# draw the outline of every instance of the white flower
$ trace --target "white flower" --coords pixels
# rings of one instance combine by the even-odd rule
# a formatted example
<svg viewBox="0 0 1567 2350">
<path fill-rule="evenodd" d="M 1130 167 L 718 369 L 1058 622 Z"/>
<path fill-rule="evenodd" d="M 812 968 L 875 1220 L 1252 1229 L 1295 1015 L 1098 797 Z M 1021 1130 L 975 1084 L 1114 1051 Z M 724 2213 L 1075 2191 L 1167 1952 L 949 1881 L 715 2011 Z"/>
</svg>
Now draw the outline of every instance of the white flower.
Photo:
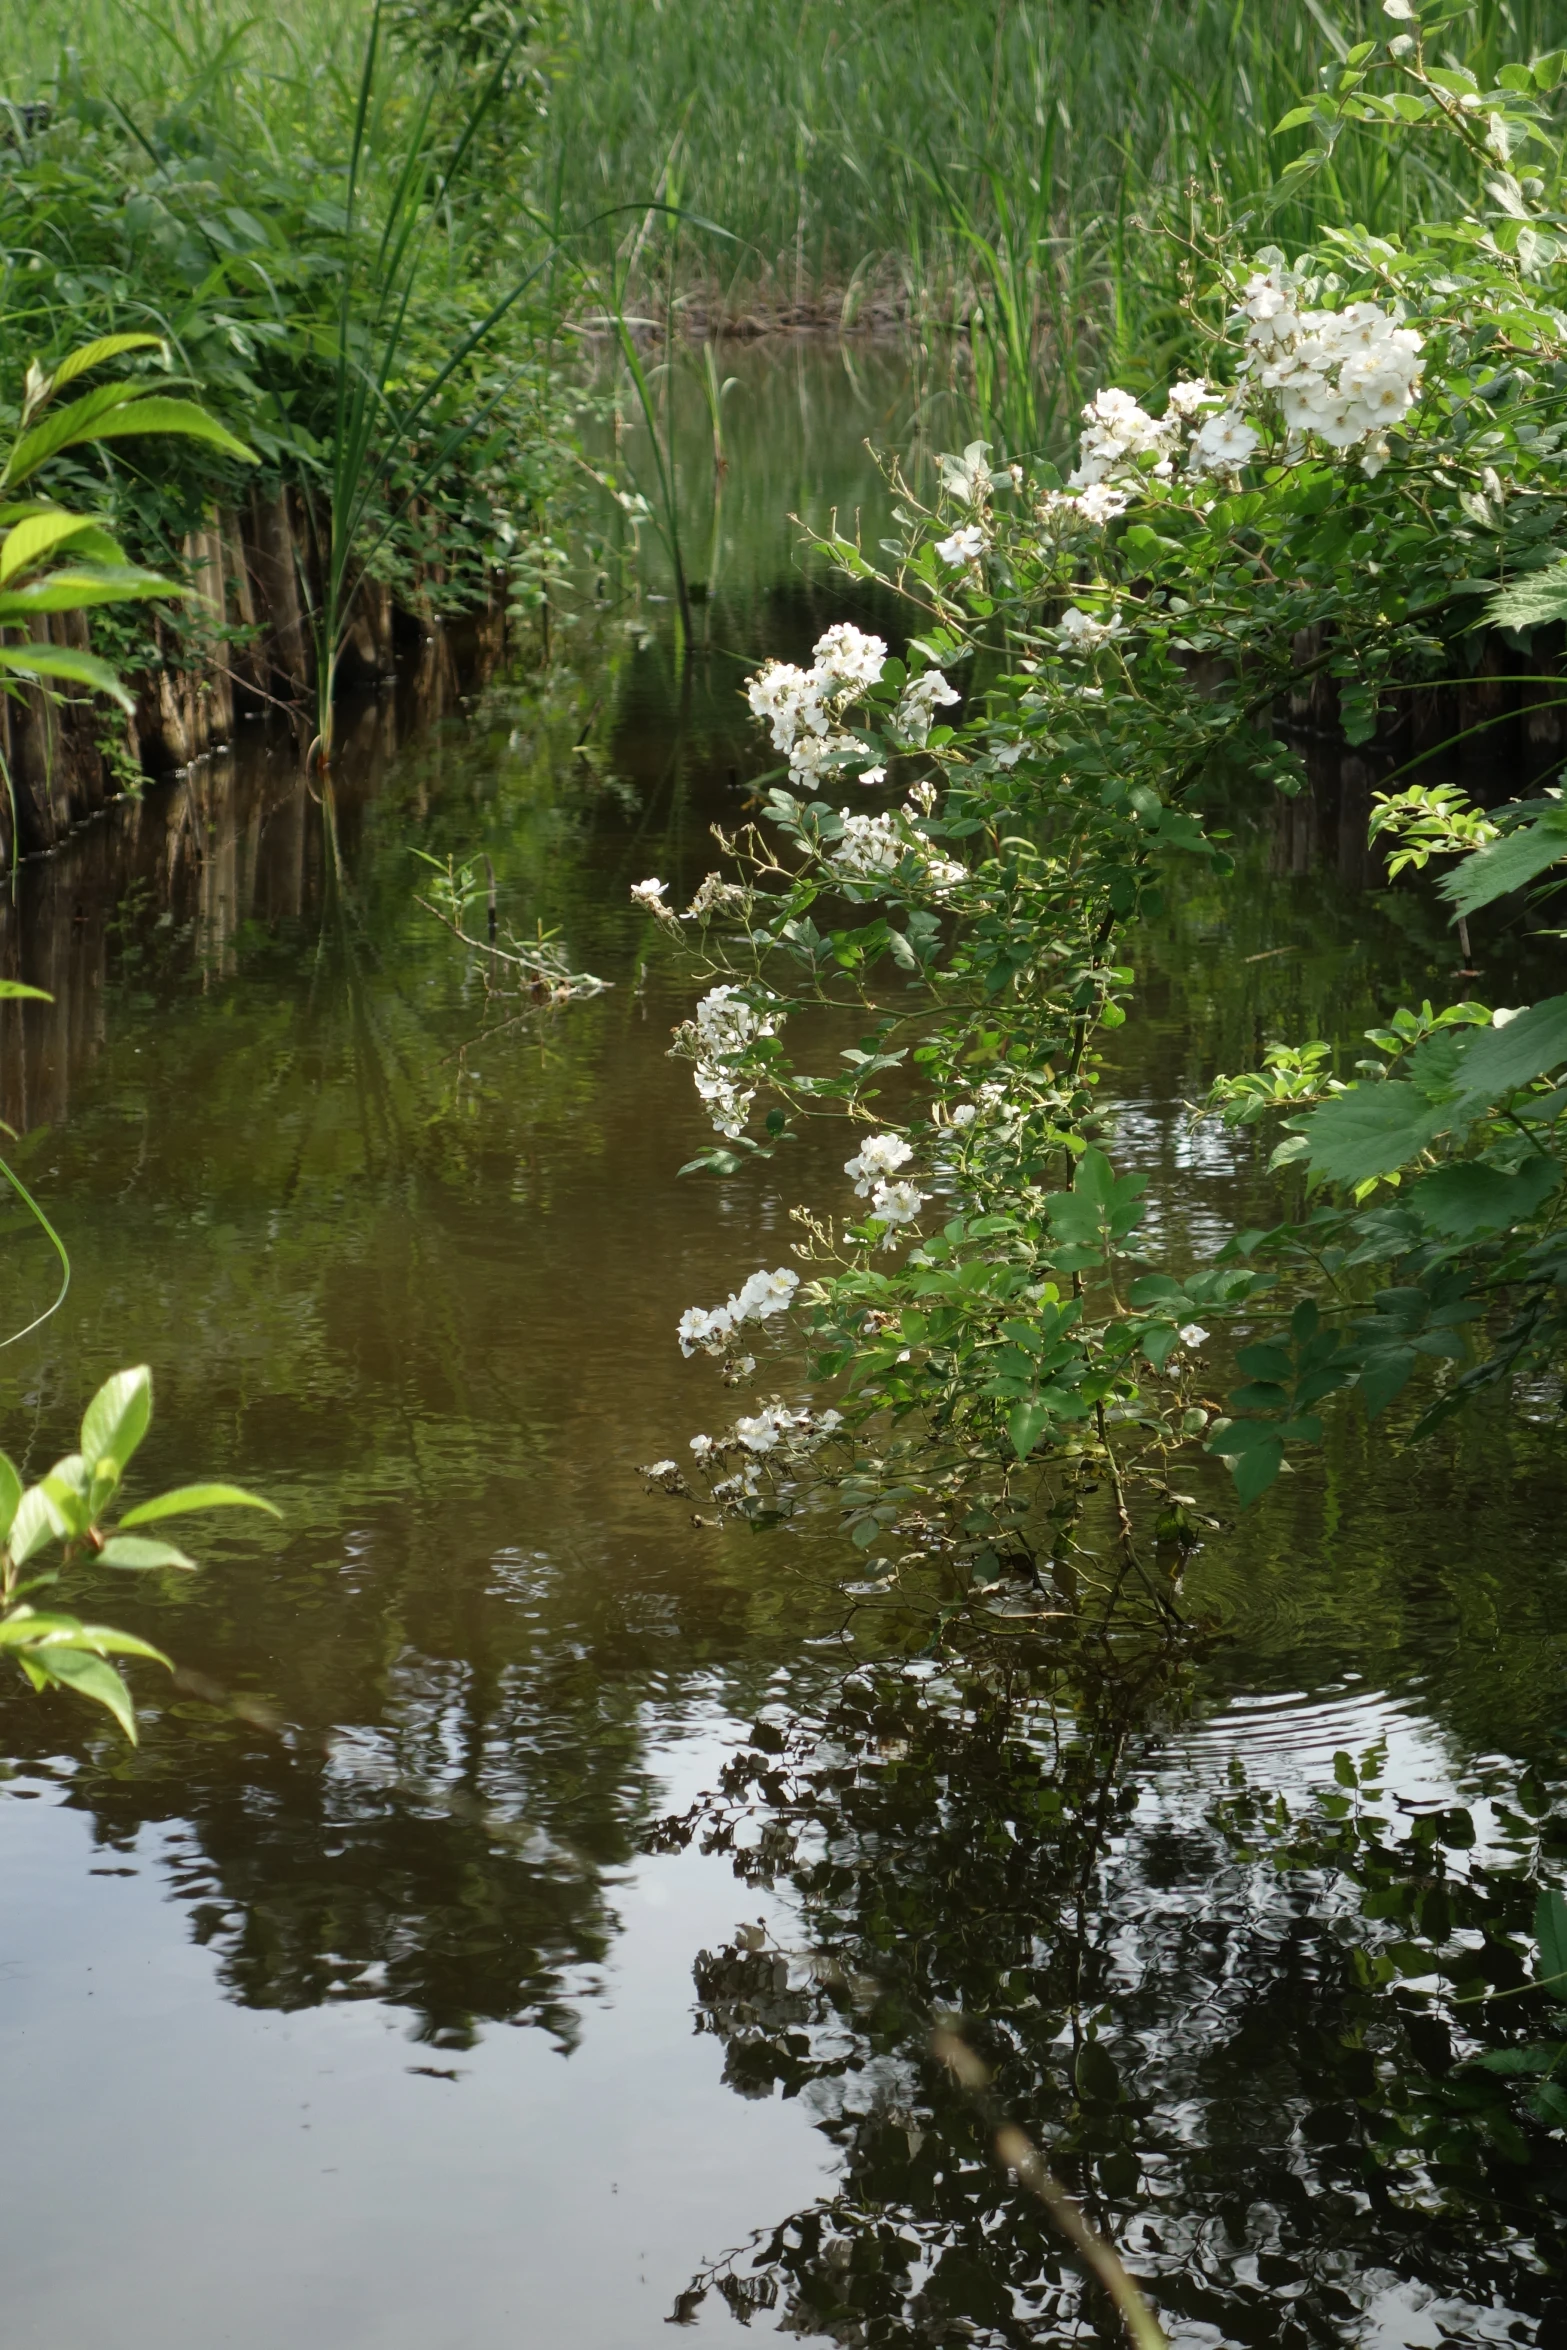
<svg viewBox="0 0 1567 2350">
<path fill-rule="evenodd" d="M 847 622 L 830 627 L 814 646 L 815 675 L 828 699 L 851 690 L 860 692 L 880 679 L 888 651 L 882 638 L 863 632 Z"/>
<path fill-rule="evenodd" d="M 735 1433 L 740 1442 L 750 1450 L 760 1452 L 771 1451 L 781 1438 L 792 1430 L 809 1428 L 811 1417 L 808 1411 L 792 1411 L 778 1402 L 766 1406 L 757 1415 L 737 1417 L 735 1424 Z"/>
<path fill-rule="evenodd" d="M 1169 454 L 1180 429 L 1179 415 L 1157 421 L 1147 414 L 1130 395 L 1113 387 L 1101 390 L 1081 413 L 1088 428 L 1081 438 L 1079 464 L 1069 478 L 1070 488 L 1081 490 L 1100 484 L 1117 474 L 1141 474 L 1140 458 L 1152 454 L 1157 460 L 1153 472 L 1162 476 L 1169 472 Z"/>
<path fill-rule="evenodd" d="M 927 885 L 935 895 L 940 896 L 969 879 L 968 869 L 957 861 L 933 858 L 925 865 L 924 876 Z"/>
<path fill-rule="evenodd" d="M 873 1188 L 881 1179 L 891 1176 L 913 1156 L 912 1147 L 903 1137 L 888 1133 L 867 1138 L 856 1156 L 845 1162 L 844 1171 L 854 1179 L 856 1194 L 863 1198 L 869 1197 Z"/>
<path fill-rule="evenodd" d="M 672 1459 L 664 1459 L 649 1465 L 643 1473 L 651 1479 L 655 1479 L 678 1473 L 678 1464 Z"/>
<path fill-rule="evenodd" d="M 1491 1014 L 1491 1024 L 1493 1028 L 1502 1028 L 1520 1016 L 1521 1007 L 1497 1007 Z"/>
<path fill-rule="evenodd" d="M 1193 1323 L 1180 1327 L 1179 1338 L 1182 1345 L 1191 1349 L 1199 1348 L 1210 1334 L 1203 1326 Z"/>
<path fill-rule="evenodd" d="M 1057 640 L 1063 650 L 1078 655 L 1094 652 L 1123 631 L 1119 614 L 1114 614 L 1108 622 L 1098 620 L 1075 606 L 1070 606 L 1064 614 L 1056 632 Z"/>
<path fill-rule="evenodd" d="M 881 784 L 886 779 L 887 769 L 883 764 L 865 769 L 858 778 L 860 785 L 869 787 Z"/>
<path fill-rule="evenodd" d="M 705 1462 L 714 1450 L 714 1440 L 706 1434 L 699 1434 L 691 1439 L 689 1448 L 699 1462 Z"/>
<path fill-rule="evenodd" d="M 666 918 L 673 918 L 673 910 L 662 902 L 669 884 L 659 879 L 649 879 L 631 886 L 630 891 L 631 896 L 655 913 Z"/>
<path fill-rule="evenodd" d="M 887 812 L 867 816 L 852 814 L 847 808 L 840 810 L 842 836 L 829 851 L 831 861 L 844 873 L 856 878 L 886 877 L 896 872 L 907 850 L 895 817 Z"/>
<path fill-rule="evenodd" d="M 954 705 L 962 698 L 939 669 L 927 671 L 905 687 L 893 716 L 892 729 L 896 738 L 911 747 L 922 747 L 928 739 L 934 708 Z"/>
<path fill-rule="evenodd" d="M 800 1276 L 790 1268 L 780 1268 L 770 1273 L 761 1269 L 749 1276 L 737 1296 L 730 1299 L 728 1309 L 736 1324 L 750 1319 L 766 1319 L 792 1305 Z"/>
<path fill-rule="evenodd" d="M 1417 10 L 1412 0 L 1383 0 L 1384 14 L 1397 21 L 1417 21 Z"/>
<path fill-rule="evenodd" d="M 958 1104 L 951 1112 L 950 1123 L 954 1128 L 963 1128 L 974 1122 L 978 1114 L 976 1106 L 971 1102 Z"/>
<path fill-rule="evenodd" d="M 1170 388 L 1167 397 L 1167 410 L 1188 423 L 1200 415 L 1204 407 L 1216 402 L 1222 395 L 1217 393 L 1202 379 L 1180 380 Z"/>
<path fill-rule="evenodd" d="M 915 1221 L 927 1197 L 911 1181 L 877 1183 L 871 1202 L 871 1213 L 888 1227 L 882 1242 L 883 1247 L 892 1247 L 895 1227 Z"/>
<path fill-rule="evenodd" d="M 935 552 L 941 561 L 952 567 L 961 567 L 979 558 L 983 553 L 987 543 L 984 531 L 975 524 L 958 527 L 948 538 L 936 543 Z"/>
<path fill-rule="evenodd" d="M 722 1353 L 734 1329 L 733 1317 L 726 1308 L 715 1308 L 710 1311 L 693 1307 L 683 1313 L 677 1326 L 677 1332 L 683 1356 L 689 1357 L 699 1347 L 715 1356 Z"/>
<path fill-rule="evenodd" d="M 673 1052 L 694 1062 L 693 1078 L 699 1098 L 705 1103 L 716 1130 L 732 1139 L 742 1133 L 755 1089 L 743 1087 L 731 1064 L 754 1040 L 775 1035 L 785 1015 L 777 1009 L 755 1010 L 738 989 L 720 984 L 698 1003 L 694 1019 L 677 1028 Z"/>
<path fill-rule="evenodd" d="M 1189 464 L 1194 472 L 1233 471 L 1246 464 L 1260 445 L 1261 435 L 1233 409 L 1227 409 L 1205 421 L 1195 435 Z"/>
<path fill-rule="evenodd" d="M 1010 770 L 1016 767 L 1028 745 L 1020 741 L 994 749 L 991 755 L 993 764 L 1004 770 Z"/>
</svg>

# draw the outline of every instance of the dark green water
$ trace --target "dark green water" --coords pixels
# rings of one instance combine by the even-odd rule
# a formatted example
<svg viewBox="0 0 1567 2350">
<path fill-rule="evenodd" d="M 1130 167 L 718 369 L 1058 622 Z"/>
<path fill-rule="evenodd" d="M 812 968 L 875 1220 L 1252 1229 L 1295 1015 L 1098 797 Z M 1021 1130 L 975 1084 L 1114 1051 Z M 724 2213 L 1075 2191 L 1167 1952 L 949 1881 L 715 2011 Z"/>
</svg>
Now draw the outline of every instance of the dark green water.
<svg viewBox="0 0 1567 2350">
<path fill-rule="evenodd" d="M 964 2184 L 971 2158 L 914 2119 L 928 2019 L 891 1996 L 900 1934 L 969 1937 L 940 1981 L 962 1992 L 974 1942 L 1069 1974 L 1071 1997 L 1109 2016 L 1144 2142 L 1117 2228 L 1181 2343 L 1562 2340 L 1528 2247 L 1474 2242 L 1464 2217 L 1380 2211 L 1336 2153 L 1344 2091 L 1300 2056 L 1334 2028 L 1318 1997 L 1314 1912 L 1227 1860 L 1206 1819 L 1233 1766 L 1292 1793 L 1330 1777 L 1334 1750 L 1388 1739 L 1390 1784 L 1411 1795 L 1490 1785 L 1557 1752 L 1567 1631 L 1567 1523 L 1553 1426 L 1474 1427 L 1408 1470 L 1348 1422 L 1323 1462 L 1197 1555 L 1187 1591 L 1225 1633 L 1141 1698 L 1079 1687 L 1078 1722 L 1101 1703 L 1121 1796 L 1087 1866 L 1021 1865 L 1018 1790 L 944 1726 L 834 1724 L 849 1759 L 864 1732 L 868 1809 L 851 1825 L 908 1903 L 848 1918 L 716 1853 L 643 1851 L 650 1825 L 710 1784 L 759 1712 L 832 1707 L 845 1669 L 841 1556 L 826 1538 L 702 1528 L 637 1474 L 725 1411 L 711 1364 L 681 1360 L 674 1321 L 786 1250 L 789 1207 L 836 1180 L 843 1147 L 828 1134 L 720 1186 L 674 1177 L 708 1133 L 667 1035 L 691 994 L 656 958 L 627 886 L 653 872 L 693 887 L 759 760 L 735 691 L 750 661 L 804 651 L 844 599 L 795 565 L 787 511 L 874 510 L 880 486 L 859 442 L 906 428 L 898 365 L 809 350 L 740 356 L 721 503 L 705 503 L 700 417 L 685 436 L 688 491 L 713 593 L 682 667 L 661 605 L 583 619 L 544 685 L 523 668 L 442 716 L 388 702 L 361 711 L 332 841 L 286 745 L 259 740 L 82 835 L 0 918 L 1 967 L 54 991 L 54 1007 L 0 1011 L 0 1109 L 75 1261 L 66 1309 L 0 1364 L 5 1447 L 34 1470 L 69 1446 L 84 1396 L 109 1369 L 145 1358 L 157 1382 L 148 1484 L 234 1476 L 280 1503 L 276 1532 L 224 1525 L 193 1583 L 86 1582 L 80 1598 L 170 1650 L 180 1679 L 142 1675 L 143 1746 L 134 1754 L 64 1701 L 0 1688 L 1 2039 L 11 2160 L 3 2221 L 8 2345 L 70 2350 L 111 2333 L 130 2350 L 492 2350 L 509 2343 L 642 2350 L 708 2262 L 759 2245 L 685 2320 L 843 2341 L 1020 2342 L 1099 2338 L 1030 2238 L 991 2243 Z M 1124 1030 L 1119 1155 L 1147 1166 L 1166 1233 L 1200 1247 L 1265 1196 L 1249 1152 L 1186 1130 L 1180 1104 L 1275 1033 L 1343 1034 L 1449 983 L 1451 946 L 1414 905 L 1366 890 L 1362 776 L 1331 763 L 1312 802 L 1238 811 L 1238 884 L 1176 907 L 1140 948 L 1148 1016 Z M 610 991 L 556 1011 L 489 996 L 459 947 L 414 906 L 415 849 L 492 858 L 505 919 L 553 926 Z M 7 1325 L 47 1299 L 47 1255 L 14 1221 L 3 1234 Z M 762 1917 L 769 1948 L 692 1967 Z"/>
</svg>

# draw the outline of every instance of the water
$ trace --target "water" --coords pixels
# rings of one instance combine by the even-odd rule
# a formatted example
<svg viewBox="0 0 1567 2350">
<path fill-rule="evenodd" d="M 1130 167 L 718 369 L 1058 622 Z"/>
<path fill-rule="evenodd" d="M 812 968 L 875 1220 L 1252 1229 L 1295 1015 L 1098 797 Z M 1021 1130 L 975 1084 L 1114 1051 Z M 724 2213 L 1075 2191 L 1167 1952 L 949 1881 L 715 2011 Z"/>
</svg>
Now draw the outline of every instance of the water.
<svg viewBox="0 0 1567 2350">
<path fill-rule="evenodd" d="M 637 2350 L 678 2313 L 715 2337 L 754 2299 L 754 2325 L 849 2341 L 1055 2341 L 1085 2323 L 1035 2221 L 1019 2218 L 920 2069 L 932 2003 L 1002 2013 L 1011 1974 L 1038 1970 L 1007 2090 L 1043 2133 L 1060 2113 L 1056 1995 L 1103 2000 L 1144 2133 L 1124 2237 L 1181 2342 L 1547 2340 L 1550 2295 L 1517 2249 L 1470 2246 L 1470 2222 L 1380 2215 L 1341 2150 L 1353 2099 L 1307 2051 L 1342 2025 L 1322 1985 L 1332 1907 L 1269 1892 L 1208 1821 L 1236 1770 L 1297 1797 L 1380 1736 L 1401 1792 L 1437 1795 L 1554 1758 L 1566 1640 L 1560 1474 L 1549 1426 L 1477 1427 L 1405 1471 L 1353 1421 L 1259 1513 L 1200 1552 L 1187 1588 L 1224 1637 L 1154 1666 L 1142 1697 L 1075 1667 L 1055 1694 L 1085 1788 L 1136 1783 L 1141 1800 L 1094 1840 L 1024 1847 L 1021 1768 L 929 1713 L 888 1734 L 841 1696 L 842 1559 L 825 1538 L 704 1528 L 637 1473 L 731 1411 L 709 1363 L 681 1361 L 674 1320 L 787 1249 L 789 1207 L 826 1189 L 843 1149 L 824 1133 L 720 1186 L 673 1172 L 708 1138 L 667 1033 L 690 999 L 627 896 L 651 872 L 694 887 L 757 762 L 735 689 L 750 659 L 801 652 L 846 600 L 796 561 L 787 510 L 874 514 L 882 490 L 859 441 L 907 429 L 900 367 L 808 349 L 739 355 L 719 499 L 694 407 L 681 455 L 709 596 L 682 664 L 661 603 L 583 616 L 547 684 L 499 677 L 461 706 L 369 704 L 357 716 L 333 841 L 286 743 L 265 737 L 96 827 L 23 882 L 0 926 L 0 962 L 57 997 L 0 1026 L 0 1111 L 74 1258 L 67 1307 L 0 1365 L 6 1447 L 33 1469 L 68 1448 L 82 1401 L 109 1369 L 148 1359 L 157 1393 L 138 1490 L 212 1473 L 273 1497 L 284 1522 L 214 1521 L 193 1582 L 83 1578 L 80 1601 L 169 1649 L 179 1676 L 139 1675 L 144 1741 L 134 1754 L 65 1701 L 0 1684 L 1 2027 L 13 2161 L 4 2219 L 9 2343 L 58 2350 L 113 2327 L 130 2348 L 550 2344 Z M 1187 1134 L 1180 1104 L 1274 1033 L 1341 1033 L 1448 983 L 1452 953 L 1436 924 L 1365 890 L 1354 776 L 1331 771 L 1302 810 L 1238 810 L 1242 885 L 1184 901 L 1139 944 L 1148 1015 L 1123 1031 L 1121 1156 L 1149 1167 L 1169 1242 L 1200 1246 L 1266 1196 L 1250 1148 Z M 810 1840 L 769 1872 L 699 1848 L 645 1851 L 650 1826 L 710 1786 L 757 1716 L 848 1706 L 832 1718 L 867 1808 L 851 1821 L 835 1784 L 799 1806 L 851 1858 L 824 1892 Z M 488 994 L 460 948 L 414 905 L 414 849 L 492 859 L 505 921 L 553 926 L 609 992 L 557 1010 Z M 16 1222 L 5 1230 L 8 1325 L 48 1301 L 48 1252 Z M 1123 2121 L 1090 2153 L 1113 2190 Z"/>
</svg>

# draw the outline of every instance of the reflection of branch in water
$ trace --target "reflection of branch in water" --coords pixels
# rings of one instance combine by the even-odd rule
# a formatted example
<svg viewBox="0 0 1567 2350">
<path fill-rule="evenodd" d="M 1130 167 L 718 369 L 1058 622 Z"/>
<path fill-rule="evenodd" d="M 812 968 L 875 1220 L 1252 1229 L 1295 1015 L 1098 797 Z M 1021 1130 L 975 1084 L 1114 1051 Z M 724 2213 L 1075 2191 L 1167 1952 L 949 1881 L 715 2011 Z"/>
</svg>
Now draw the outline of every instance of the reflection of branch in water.
<svg viewBox="0 0 1567 2350">
<path fill-rule="evenodd" d="M 1073 2198 L 1064 2190 L 1024 2132 L 998 2112 L 989 2096 L 990 2073 L 966 2042 L 955 2032 L 940 2029 L 933 2037 L 933 2051 L 967 2093 L 993 2134 L 997 2160 L 1043 2203 L 1057 2227 L 1098 2280 L 1119 2313 L 1135 2350 L 1168 2350 L 1167 2339 L 1113 2246 L 1090 2226 Z"/>
<path fill-rule="evenodd" d="M 544 936 L 526 947 L 510 933 L 512 952 L 492 941 L 480 941 L 468 935 L 456 921 L 418 895 L 414 902 L 435 918 L 477 956 L 515 967 L 532 988 L 556 1001 L 599 994 L 613 985 L 592 974 L 571 972 L 563 949 Z"/>
</svg>

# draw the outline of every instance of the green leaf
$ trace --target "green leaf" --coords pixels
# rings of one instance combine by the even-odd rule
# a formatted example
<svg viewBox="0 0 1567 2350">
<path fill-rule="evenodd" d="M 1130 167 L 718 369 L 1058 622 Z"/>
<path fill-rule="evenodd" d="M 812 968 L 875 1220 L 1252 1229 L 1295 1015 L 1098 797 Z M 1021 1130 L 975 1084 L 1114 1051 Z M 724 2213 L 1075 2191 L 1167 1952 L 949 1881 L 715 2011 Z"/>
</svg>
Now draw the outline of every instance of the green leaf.
<svg viewBox="0 0 1567 2350">
<path fill-rule="evenodd" d="M 1303 1122 L 1314 1175 L 1352 1186 L 1399 1170 L 1453 1121 L 1451 1111 L 1434 1102 L 1416 1085 L 1402 1081 L 1385 1081 L 1352 1087 L 1326 1101 Z"/>
<path fill-rule="evenodd" d="M 90 394 L 36 426 L 17 442 L 4 475 L 6 486 L 18 486 L 51 457 L 68 447 L 110 439 L 170 433 L 201 441 L 242 462 L 259 463 L 259 458 L 193 401 L 161 395 L 139 396 L 135 385 L 114 385 Z"/>
<path fill-rule="evenodd" d="M 187 593 L 180 583 L 160 574 L 129 566 L 59 569 L 31 583 L 0 592 L 0 625 L 25 626 L 37 615 L 164 597 L 177 597 Z"/>
<path fill-rule="evenodd" d="M 1458 1068 L 1459 1098 L 1456 1106 L 1461 1117 L 1470 1119 L 1567 1061 L 1567 994 L 1535 1003 L 1501 1027 L 1468 1032 L 1460 1042 Z"/>
<path fill-rule="evenodd" d="M 1466 916 L 1524 886 L 1549 867 L 1567 856 L 1567 808 L 1553 809 L 1531 823 L 1517 828 L 1463 858 L 1438 884 L 1439 891 L 1455 908 L 1455 917 Z"/>
<path fill-rule="evenodd" d="M 9 1534 L 24 1490 L 21 1478 L 10 1459 L 4 1453 L 0 1453 L 0 1546 L 4 1545 Z"/>
<path fill-rule="evenodd" d="M 1539 1153 L 1510 1176 L 1475 1160 L 1451 1164 L 1420 1180 L 1403 1194 L 1403 1203 L 1420 1217 L 1427 1229 L 1453 1239 L 1468 1240 L 1485 1231 L 1503 1231 L 1527 1219 L 1559 1188 L 1564 1169 L 1551 1157 Z"/>
<path fill-rule="evenodd" d="M 137 1729 L 131 1696 L 120 1674 L 101 1657 L 89 1651 L 79 1651 L 58 1645 L 31 1651 L 27 1660 L 34 1675 L 102 1705 L 112 1714 L 131 1744 L 137 1743 Z"/>
<path fill-rule="evenodd" d="M 91 1476 L 97 1476 L 106 1460 L 121 1475 L 145 1434 L 150 1421 L 152 1402 L 151 1370 L 145 1365 L 115 1374 L 103 1385 L 88 1407 L 81 1426 L 81 1451 Z"/>
<path fill-rule="evenodd" d="M 46 991 L 15 981 L 0 979 L 0 1000 L 28 999 L 51 1002 L 55 999 Z"/>
<path fill-rule="evenodd" d="M 1559 1994 L 1567 1990 L 1567 1896 L 1553 1888 L 1541 1888 L 1537 1899 L 1535 1919 L 1535 1933 L 1540 1955 L 1538 1979 L 1541 1984 L 1555 1989 Z"/>
<path fill-rule="evenodd" d="M 18 1568 L 55 1536 L 54 1518 L 40 1486 L 34 1486 L 24 1493 L 13 1515 L 8 1544 L 13 1562 Z"/>
<path fill-rule="evenodd" d="M 1490 598 L 1487 617 L 1491 625 L 1523 629 L 1544 625 L 1567 616 L 1567 561 L 1559 561 L 1546 570 L 1539 572 L 1500 590 Z"/>
<path fill-rule="evenodd" d="M 207 1483 L 171 1490 L 124 1513 L 119 1522 L 122 1531 L 172 1516 L 219 1508 L 243 1507 L 260 1510 L 280 1519 L 282 1514 L 274 1504 L 231 1484 Z"/>
<path fill-rule="evenodd" d="M 1382 1349 L 1368 1356 L 1356 1382 L 1356 1390 L 1369 1417 L 1375 1417 L 1402 1392 L 1412 1374 L 1417 1358 L 1414 1348 Z"/>
<path fill-rule="evenodd" d="M 42 557 L 70 546 L 78 555 L 83 551 L 82 542 L 87 541 L 96 559 L 104 559 L 99 551 L 106 546 L 113 551 L 106 558 L 111 562 L 124 562 L 123 552 L 95 521 L 58 509 L 45 509 L 29 515 L 13 527 L 0 543 L 0 586 L 35 566 Z"/>
<path fill-rule="evenodd" d="M 1036 1400 L 1017 1404 L 1007 1416 L 1007 1432 L 1015 1451 L 1020 1459 L 1028 1457 L 1050 1417 L 1049 1404 Z"/>
<path fill-rule="evenodd" d="M 112 698 L 128 714 L 133 712 L 136 704 L 113 669 L 91 654 L 72 648 L 35 643 L 19 646 L 0 644 L 0 670 L 9 671 L 30 683 L 50 677 L 81 685 Z"/>
<path fill-rule="evenodd" d="M 1088 2040 L 1079 2048 L 1074 2067 L 1075 2087 L 1080 2098 L 1106 2103 L 1119 2103 L 1123 2094 L 1118 2069 L 1109 2053 L 1098 2040 Z"/>
<path fill-rule="evenodd" d="M 1243 1507 L 1252 1505 L 1278 1478 L 1283 1464 L 1283 1443 L 1278 1437 L 1270 1437 L 1254 1445 L 1230 1462 L 1231 1474 Z"/>
<path fill-rule="evenodd" d="M 146 332 L 126 332 L 98 338 L 76 348 L 54 369 L 51 381 L 51 392 L 58 391 L 90 370 L 135 350 L 163 349 L 162 337 Z"/>
<path fill-rule="evenodd" d="M 167 1568 L 195 1572 L 195 1562 L 171 1544 L 133 1535 L 115 1534 L 106 1539 L 99 1555 L 102 1563 L 114 1568 L 140 1571 Z"/>
</svg>

